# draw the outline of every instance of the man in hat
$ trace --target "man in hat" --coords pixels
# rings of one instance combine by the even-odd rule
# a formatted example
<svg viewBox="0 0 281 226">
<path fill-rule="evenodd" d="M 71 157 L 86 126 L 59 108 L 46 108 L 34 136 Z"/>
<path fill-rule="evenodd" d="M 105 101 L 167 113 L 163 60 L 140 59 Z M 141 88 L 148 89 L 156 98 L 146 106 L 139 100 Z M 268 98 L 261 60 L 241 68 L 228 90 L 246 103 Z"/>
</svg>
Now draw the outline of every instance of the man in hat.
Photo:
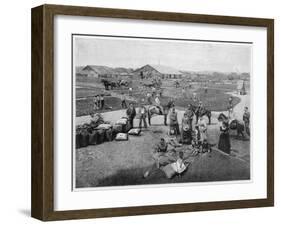
<svg viewBox="0 0 281 226">
<path fill-rule="evenodd" d="M 199 103 L 195 111 L 196 119 L 196 123 L 198 123 L 199 116 L 200 116 L 203 109 L 203 105 L 202 101 L 199 101 Z"/>
<path fill-rule="evenodd" d="M 175 134 L 176 136 L 180 134 L 178 119 L 176 109 L 175 111 L 175 107 L 172 107 L 172 109 L 169 116 L 170 122 L 170 130 L 174 130 L 175 132 Z"/>
<path fill-rule="evenodd" d="M 189 124 L 189 125 L 192 131 L 192 125 L 194 113 L 192 109 L 192 108 L 191 104 L 188 104 L 187 110 L 185 112 L 187 116 Z"/>
<path fill-rule="evenodd" d="M 159 110 L 159 114 L 162 115 L 163 113 L 163 109 L 161 105 L 160 99 L 159 98 L 159 94 L 157 94 L 155 98 L 155 102 L 156 106 Z"/>
<path fill-rule="evenodd" d="M 101 108 L 102 109 L 103 109 L 105 104 L 104 95 L 102 94 L 100 98 Z"/>
<path fill-rule="evenodd" d="M 128 119 L 129 122 L 132 129 L 134 127 L 133 122 L 136 115 L 136 111 L 134 106 L 132 102 L 131 104 L 130 102 L 129 107 L 126 112 Z"/>
<path fill-rule="evenodd" d="M 147 124 L 146 119 L 147 111 L 144 105 L 144 103 L 141 103 L 141 105 L 139 109 L 139 113 L 140 117 L 139 126 L 140 130 L 142 127 L 142 121 L 144 125 L 144 128 L 147 128 Z"/>
<path fill-rule="evenodd" d="M 244 110 L 243 119 L 245 126 L 246 133 L 250 136 L 250 112 L 248 111 L 248 107 L 245 107 Z"/>
<path fill-rule="evenodd" d="M 121 107 L 122 109 L 127 108 L 126 99 L 126 95 L 125 97 L 124 93 L 122 93 L 121 100 Z"/>
</svg>

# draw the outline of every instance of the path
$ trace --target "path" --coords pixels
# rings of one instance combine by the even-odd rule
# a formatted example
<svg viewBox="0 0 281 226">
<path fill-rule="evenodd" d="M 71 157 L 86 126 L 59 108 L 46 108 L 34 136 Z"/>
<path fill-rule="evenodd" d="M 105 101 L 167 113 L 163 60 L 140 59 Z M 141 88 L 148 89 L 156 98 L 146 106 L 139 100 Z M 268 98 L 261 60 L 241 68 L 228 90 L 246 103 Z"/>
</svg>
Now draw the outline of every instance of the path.
<svg viewBox="0 0 281 226">
<path fill-rule="evenodd" d="M 232 93 L 227 93 L 240 98 L 240 102 L 236 105 L 235 105 L 234 109 L 233 109 L 237 118 L 242 120 L 245 106 L 250 106 L 250 98 L 248 94 L 243 96 L 239 95 L 236 94 L 231 92 Z M 122 117 L 126 116 L 126 112 L 125 108 L 120 110 L 113 111 L 101 113 L 105 121 L 108 121 L 112 123 L 116 122 L 118 120 Z M 89 123 L 91 120 L 91 116 L 88 115 L 84 116 L 76 117 L 76 125 L 80 125 L 84 123 Z M 152 118 L 152 124 L 163 124 L 163 116 L 156 116 Z M 212 119 L 213 123 L 217 123 L 217 117 L 221 112 L 212 111 Z M 182 110 L 177 110 L 178 114 L 178 118 L 179 122 L 181 122 L 183 115 L 184 111 Z M 227 111 L 222 112 L 227 115 Z"/>
</svg>

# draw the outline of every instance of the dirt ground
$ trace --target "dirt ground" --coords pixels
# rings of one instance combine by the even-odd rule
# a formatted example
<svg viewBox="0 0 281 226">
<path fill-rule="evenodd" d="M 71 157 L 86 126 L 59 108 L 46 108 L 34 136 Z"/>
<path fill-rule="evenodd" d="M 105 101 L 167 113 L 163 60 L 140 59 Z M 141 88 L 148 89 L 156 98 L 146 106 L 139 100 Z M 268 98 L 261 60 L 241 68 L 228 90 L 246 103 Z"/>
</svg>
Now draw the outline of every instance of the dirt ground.
<svg viewBox="0 0 281 226">
<path fill-rule="evenodd" d="M 167 138 L 168 127 L 163 125 L 163 116 L 157 116 L 152 119 L 152 125 L 146 130 L 142 131 L 141 136 L 136 137 L 130 136 L 128 141 L 115 141 L 103 143 L 99 145 L 85 147 L 76 150 L 76 188 L 126 185 L 147 184 L 156 184 L 182 182 L 197 182 L 243 180 L 250 179 L 250 139 L 237 138 L 234 131 L 231 132 L 231 144 L 232 150 L 229 156 L 216 149 L 219 136 L 219 125 L 216 118 L 218 114 L 214 112 L 212 118 L 212 124 L 208 126 L 208 142 L 214 145 L 213 151 L 209 153 L 200 154 L 196 156 L 190 156 L 191 152 L 187 146 L 180 147 L 180 151 L 184 151 L 185 155 L 190 157 L 191 164 L 186 172 L 180 177 L 175 177 L 172 179 L 167 179 L 162 171 L 154 167 L 154 162 L 152 158 L 152 151 L 155 144 L 161 137 Z M 237 113 L 238 117 L 242 117 L 240 112 L 249 102 L 249 96 L 242 96 L 240 102 L 234 109 Z M 120 118 L 120 115 L 125 114 L 124 109 L 110 113 L 104 113 L 106 118 L 110 118 L 113 120 Z M 85 116 L 78 118 L 78 123 L 82 123 L 88 121 L 89 117 Z M 152 169 L 151 174 L 144 180 L 143 175 L 148 169 Z M 179 121 L 181 121 L 182 111 L 178 111 Z M 134 123 L 138 124 L 137 118 Z"/>
</svg>

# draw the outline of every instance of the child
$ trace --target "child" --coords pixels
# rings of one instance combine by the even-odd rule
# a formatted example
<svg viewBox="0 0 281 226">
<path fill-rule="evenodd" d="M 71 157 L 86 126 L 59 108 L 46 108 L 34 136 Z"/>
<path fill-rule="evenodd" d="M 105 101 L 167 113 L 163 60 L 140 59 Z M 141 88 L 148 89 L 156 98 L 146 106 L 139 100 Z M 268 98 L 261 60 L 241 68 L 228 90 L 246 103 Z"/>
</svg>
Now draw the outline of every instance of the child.
<svg viewBox="0 0 281 226">
<path fill-rule="evenodd" d="M 184 154 L 181 150 L 178 155 L 178 158 L 176 162 L 172 163 L 172 165 L 171 165 L 174 170 L 178 175 L 178 176 L 182 176 L 180 175 L 186 170 L 189 163 L 185 163 L 184 158 Z"/>
<path fill-rule="evenodd" d="M 211 147 L 209 143 L 208 144 L 207 139 L 204 139 L 202 145 L 202 151 L 203 153 L 207 152 L 211 152 Z"/>
<path fill-rule="evenodd" d="M 192 147 L 193 151 L 192 154 L 197 155 L 199 153 L 200 149 L 200 134 L 198 125 L 195 125 L 195 129 L 192 134 Z"/>
</svg>

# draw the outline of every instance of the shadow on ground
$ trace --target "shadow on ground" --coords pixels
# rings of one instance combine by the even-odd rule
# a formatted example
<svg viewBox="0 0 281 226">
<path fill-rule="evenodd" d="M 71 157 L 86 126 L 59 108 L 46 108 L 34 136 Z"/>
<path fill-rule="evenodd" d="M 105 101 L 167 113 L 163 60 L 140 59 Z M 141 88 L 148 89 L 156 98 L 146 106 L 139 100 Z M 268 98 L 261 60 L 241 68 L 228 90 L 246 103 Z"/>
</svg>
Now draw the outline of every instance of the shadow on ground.
<svg viewBox="0 0 281 226">
<path fill-rule="evenodd" d="M 207 182 L 241 180 L 246 180 L 250 179 L 250 175 L 249 164 L 244 161 L 228 155 L 226 155 L 217 150 L 214 150 L 210 153 L 200 154 L 194 158 L 194 161 L 190 165 L 186 172 L 180 176 L 176 176 L 171 179 L 166 178 L 165 174 L 159 169 L 152 165 L 148 167 L 139 168 L 121 169 L 112 175 L 106 177 L 95 182 L 94 183 L 96 187 L 111 186 L 137 185 L 146 184 L 159 184 L 176 183 L 199 182 Z M 143 177 L 143 175 L 148 169 L 152 169 L 150 175 L 146 178 Z M 78 189 L 79 185 L 83 187 L 83 183 L 81 184 L 78 177 L 76 183 Z M 89 187 L 92 186 L 90 182 Z"/>
</svg>

